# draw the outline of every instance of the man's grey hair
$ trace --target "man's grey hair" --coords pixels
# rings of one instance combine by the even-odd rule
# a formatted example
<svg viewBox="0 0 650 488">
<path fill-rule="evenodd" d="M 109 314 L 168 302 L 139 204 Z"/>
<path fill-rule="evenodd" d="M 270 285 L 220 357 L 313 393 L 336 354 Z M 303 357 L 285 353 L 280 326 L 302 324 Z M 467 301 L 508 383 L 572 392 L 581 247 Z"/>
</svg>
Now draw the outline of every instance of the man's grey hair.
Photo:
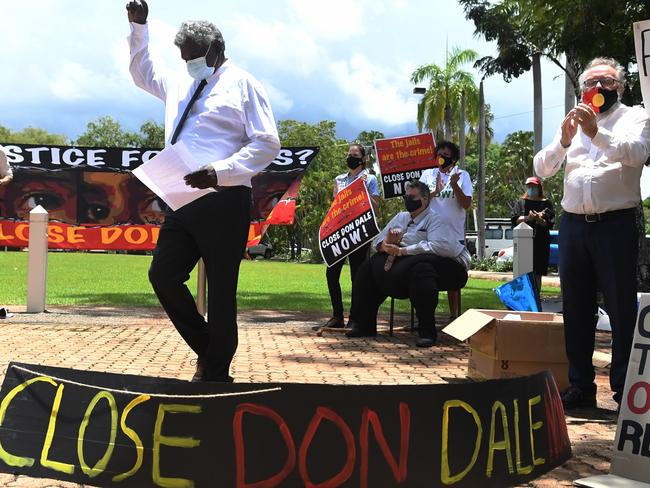
<svg viewBox="0 0 650 488">
<path fill-rule="evenodd" d="M 579 78 L 579 84 L 582 85 L 585 80 L 585 75 L 588 70 L 594 67 L 603 65 L 611 67 L 615 69 L 617 73 L 617 79 L 620 85 L 619 92 L 623 92 L 622 91 L 625 85 L 626 77 L 626 72 L 624 67 L 616 60 L 612 58 L 606 57 L 598 57 L 591 60 L 586 66 Z"/>
<path fill-rule="evenodd" d="M 415 188 L 420 193 L 421 197 L 426 198 L 428 202 L 430 198 L 430 193 L 429 186 L 425 183 L 418 180 L 412 180 L 405 183 L 405 189 L 407 190 L 411 188 Z"/>
<path fill-rule="evenodd" d="M 174 44 L 179 47 L 188 43 L 203 47 L 207 50 L 210 45 L 215 45 L 219 54 L 223 54 L 225 50 L 225 42 L 219 29 L 213 23 L 206 21 L 184 21 L 181 25 L 179 30 L 175 37 Z"/>
</svg>

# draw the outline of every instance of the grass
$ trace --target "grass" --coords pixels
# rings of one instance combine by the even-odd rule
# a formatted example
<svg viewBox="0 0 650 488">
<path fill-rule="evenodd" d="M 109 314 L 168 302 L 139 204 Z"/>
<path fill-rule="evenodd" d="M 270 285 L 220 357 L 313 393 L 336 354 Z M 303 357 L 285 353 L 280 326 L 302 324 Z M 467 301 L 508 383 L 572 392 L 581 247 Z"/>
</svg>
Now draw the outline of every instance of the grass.
<svg viewBox="0 0 650 488">
<path fill-rule="evenodd" d="M 147 272 L 151 256 L 95 253 L 50 252 L 48 258 L 47 305 L 93 305 L 126 307 L 133 306 L 159 306 L 148 281 Z M 261 309 L 329 312 L 331 308 L 326 282 L 324 265 L 305 264 L 257 260 L 242 262 L 240 275 L 238 304 L 240 309 Z M 28 255 L 24 252 L 0 252 L 0 305 L 22 305 L 26 304 Z M 462 294 L 462 310 L 470 308 L 503 308 L 492 289 L 501 283 L 495 281 L 470 279 Z M 341 281 L 346 310 L 349 306 L 350 286 L 349 269 L 346 265 L 343 270 Z M 407 300 L 397 300 L 395 309 L 405 312 L 409 310 Z M 196 292 L 197 277 L 194 270 L 188 283 L 192 293 Z M 439 311 L 445 312 L 449 309 L 445 294 L 441 294 Z M 543 294 L 557 294 L 557 290 L 544 288 Z M 383 306 L 388 309 L 388 300 Z"/>
</svg>

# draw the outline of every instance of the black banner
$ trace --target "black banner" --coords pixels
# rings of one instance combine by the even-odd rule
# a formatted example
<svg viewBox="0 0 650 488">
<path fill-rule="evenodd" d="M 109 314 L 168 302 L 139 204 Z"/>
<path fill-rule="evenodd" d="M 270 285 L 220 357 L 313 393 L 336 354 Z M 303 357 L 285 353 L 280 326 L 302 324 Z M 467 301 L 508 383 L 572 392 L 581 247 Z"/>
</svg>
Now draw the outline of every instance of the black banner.
<svg viewBox="0 0 650 488">
<path fill-rule="evenodd" d="M 485 488 L 513 486 L 538 477 L 571 457 L 561 401 L 550 372 L 516 379 L 471 383 L 411 386 L 342 386 L 303 384 L 200 384 L 177 380 L 102 373 L 11 363 L 0 392 L 0 467 L 2 471 L 101 486 L 150 487 L 156 486 L 291 487 L 383 487 L 408 486 Z"/>
<path fill-rule="evenodd" d="M 9 185 L 0 187 L 0 217 L 27 220 L 32 209 L 41 204 L 48 211 L 50 219 L 72 224 L 116 225 L 121 224 L 160 224 L 164 217 L 161 202 L 157 196 L 131 175 L 131 171 L 158 154 L 158 149 L 71 147 L 63 146 L 14 144 L 0 144 L 7 154 L 8 160 L 14 171 L 14 181 Z M 318 147 L 287 147 L 281 149 L 276 159 L 261 173 L 252 179 L 253 192 L 252 221 L 264 220 L 295 179 L 301 176 L 318 152 Z"/>
<path fill-rule="evenodd" d="M 131 171 L 160 153 L 160 149 L 148 148 L 106 148 L 70 146 L 37 145 L 27 144 L 0 143 L 4 149 L 9 163 L 13 168 L 37 168 L 51 170 L 81 168 L 91 171 Z M 318 148 L 313 146 L 306 147 L 286 147 L 281 149 L 276 159 L 264 171 L 287 171 L 306 168 L 318 152 Z"/>
</svg>

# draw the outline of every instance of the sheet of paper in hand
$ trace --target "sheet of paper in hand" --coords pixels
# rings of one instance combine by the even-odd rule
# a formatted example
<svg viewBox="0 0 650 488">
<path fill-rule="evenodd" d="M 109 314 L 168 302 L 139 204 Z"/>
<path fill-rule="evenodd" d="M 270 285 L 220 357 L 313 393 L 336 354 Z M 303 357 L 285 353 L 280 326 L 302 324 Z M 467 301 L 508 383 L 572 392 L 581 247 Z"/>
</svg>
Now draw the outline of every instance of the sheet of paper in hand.
<svg viewBox="0 0 650 488">
<path fill-rule="evenodd" d="M 209 193 L 217 191 L 213 188 L 201 189 L 192 188 L 185 183 L 184 177 L 195 170 L 196 166 L 192 163 L 193 158 L 182 141 L 166 148 L 153 158 L 131 172 L 145 185 L 168 205 L 174 211 Z"/>
</svg>

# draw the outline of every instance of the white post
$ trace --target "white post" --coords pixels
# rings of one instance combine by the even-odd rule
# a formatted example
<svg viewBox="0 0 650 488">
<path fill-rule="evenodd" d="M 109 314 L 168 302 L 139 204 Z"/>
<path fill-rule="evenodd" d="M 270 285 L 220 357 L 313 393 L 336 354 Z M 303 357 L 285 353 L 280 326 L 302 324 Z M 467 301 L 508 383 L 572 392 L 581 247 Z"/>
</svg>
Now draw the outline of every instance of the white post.
<svg viewBox="0 0 650 488">
<path fill-rule="evenodd" d="M 206 313 L 206 275 L 205 264 L 202 258 L 198 261 L 197 280 L 197 309 L 199 313 L 204 317 Z"/>
<path fill-rule="evenodd" d="M 26 311 L 29 313 L 40 313 L 45 311 L 47 274 L 48 241 L 47 232 L 49 216 L 47 211 L 43 207 L 39 205 L 30 212 L 29 237 L 28 275 L 27 306 Z"/>
<path fill-rule="evenodd" d="M 514 248 L 513 251 L 513 271 L 514 279 L 533 270 L 533 229 L 524 222 L 522 222 L 514 228 L 513 235 Z"/>
</svg>

